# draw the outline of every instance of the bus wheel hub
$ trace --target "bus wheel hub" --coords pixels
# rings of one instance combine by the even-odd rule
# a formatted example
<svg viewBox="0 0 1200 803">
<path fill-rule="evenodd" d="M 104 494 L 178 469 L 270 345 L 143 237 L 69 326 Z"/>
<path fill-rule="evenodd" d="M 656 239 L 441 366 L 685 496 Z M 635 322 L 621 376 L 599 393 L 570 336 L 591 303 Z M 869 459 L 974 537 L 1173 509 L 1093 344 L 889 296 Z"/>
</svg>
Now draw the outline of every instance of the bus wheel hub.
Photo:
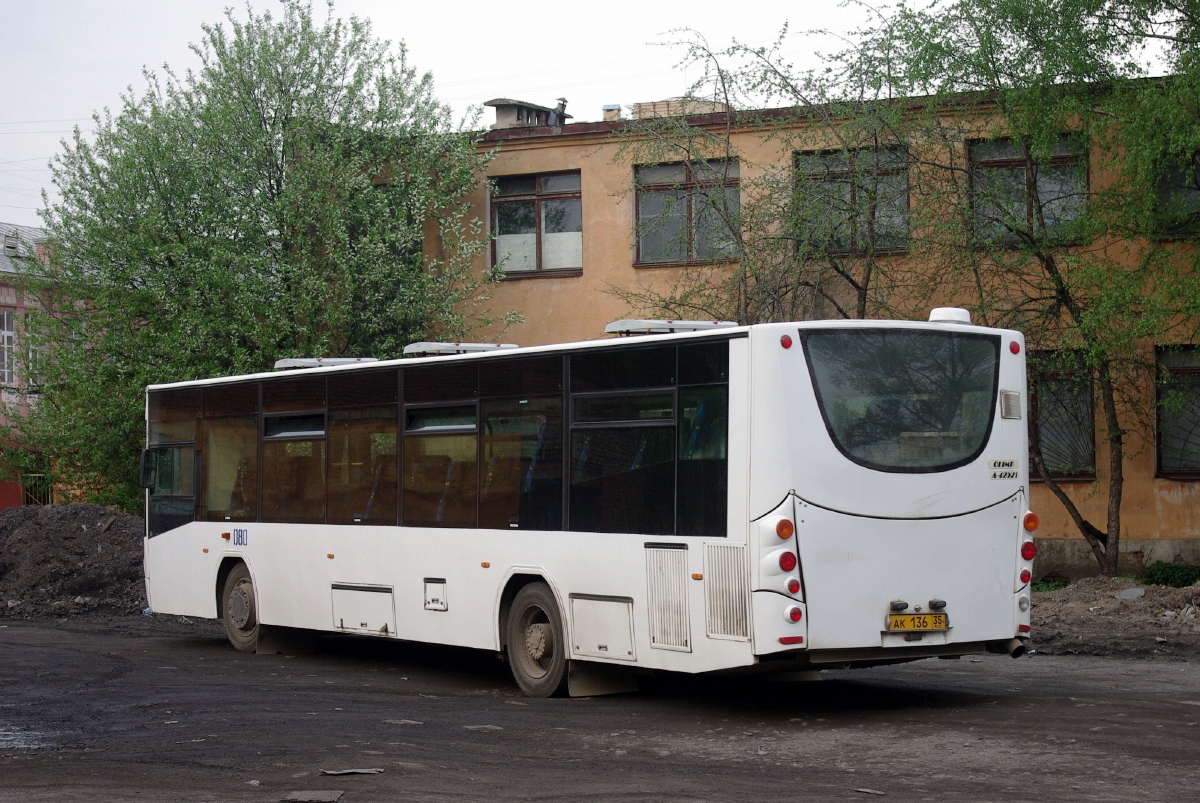
<svg viewBox="0 0 1200 803">
<path fill-rule="evenodd" d="M 250 617 L 250 601 L 245 588 L 239 585 L 230 596 L 229 605 L 229 609 L 231 620 L 238 629 L 244 629 L 248 624 Z"/>
<path fill-rule="evenodd" d="M 532 624 L 527 627 L 525 637 L 525 645 L 528 655 L 535 660 L 540 660 L 545 654 L 547 649 L 548 633 L 548 625 L 544 624 Z"/>
</svg>

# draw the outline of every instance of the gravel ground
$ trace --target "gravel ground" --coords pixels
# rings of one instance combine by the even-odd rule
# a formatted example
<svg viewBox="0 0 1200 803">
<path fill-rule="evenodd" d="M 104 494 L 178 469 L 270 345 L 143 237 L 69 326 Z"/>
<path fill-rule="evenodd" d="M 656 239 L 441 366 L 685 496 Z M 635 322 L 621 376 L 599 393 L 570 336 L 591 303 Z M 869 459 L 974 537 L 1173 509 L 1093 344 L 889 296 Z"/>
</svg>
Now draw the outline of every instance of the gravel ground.
<svg viewBox="0 0 1200 803">
<path fill-rule="evenodd" d="M 1189 658 L 1200 657 L 1200 584 L 1182 588 L 1138 584 L 1134 579 L 1093 577 L 1080 580 L 1060 590 L 1034 594 L 1031 616 L 1034 649 L 1046 654 L 1125 655 L 1136 657 L 1174 656 Z"/>
</svg>

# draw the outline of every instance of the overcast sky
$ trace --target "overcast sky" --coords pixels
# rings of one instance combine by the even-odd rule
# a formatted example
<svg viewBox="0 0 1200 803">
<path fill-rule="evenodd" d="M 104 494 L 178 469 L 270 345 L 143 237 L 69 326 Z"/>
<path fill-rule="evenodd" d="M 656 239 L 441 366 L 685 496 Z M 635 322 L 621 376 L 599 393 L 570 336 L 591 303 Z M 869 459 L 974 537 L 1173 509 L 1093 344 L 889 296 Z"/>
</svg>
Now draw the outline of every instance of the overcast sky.
<svg viewBox="0 0 1200 803">
<path fill-rule="evenodd" d="M 674 28 L 689 27 L 702 33 L 716 46 L 734 39 L 751 44 L 769 44 L 787 21 L 793 31 L 824 28 L 848 32 L 866 18 L 858 6 L 840 7 L 835 0 L 801 3 L 782 0 L 659 2 L 655 0 L 611 0 L 574 4 L 470 1 L 409 3 L 398 0 L 338 0 L 335 14 L 370 19 L 376 36 L 408 44 L 411 64 L 434 75 L 438 96 L 462 115 L 469 107 L 495 97 L 512 97 L 548 106 L 563 95 L 575 122 L 600 119 L 603 104 L 628 105 L 680 95 L 694 77 L 675 67 L 683 53 L 666 45 Z M 196 63 L 187 45 L 200 39 L 202 22 L 220 22 L 229 0 L 1 0 L 0 74 L 6 79 L 0 106 L 0 222 L 40 225 L 41 189 L 52 189 L 47 163 L 75 124 L 90 132 L 92 111 L 108 107 L 116 111 L 126 87 L 142 90 L 142 68 L 159 69 L 165 62 L 180 72 Z M 809 63 L 811 42 L 792 35 L 792 62 Z M 275 0 L 254 0 L 255 10 L 279 8 Z M 482 122 L 493 122 L 490 108 Z"/>
</svg>

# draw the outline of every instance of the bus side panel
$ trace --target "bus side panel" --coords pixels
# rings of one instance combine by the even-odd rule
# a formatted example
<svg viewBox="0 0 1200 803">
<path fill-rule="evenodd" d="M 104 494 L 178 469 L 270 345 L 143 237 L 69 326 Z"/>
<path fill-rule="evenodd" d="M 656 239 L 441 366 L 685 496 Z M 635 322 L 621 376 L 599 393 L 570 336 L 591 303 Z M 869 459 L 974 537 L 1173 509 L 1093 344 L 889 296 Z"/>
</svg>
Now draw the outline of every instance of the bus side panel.
<svg viewBox="0 0 1200 803">
<path fill-rule="evenodd" d="M 212 532 L 214 525 L 193 523 L 144 540 L 144 560 L 148 598 L 153 612 L 158 613 L 209 618 L 217 618 L 215 581 L 221 559 L 222 546 L 228 543 L 220 538 L 219 531 Z"/>
<path fill-rule="evenodd" d="M 687 649 L 665 649 L 651 642 L 646 549 L 667 542 L 686 545 L 685 577 L 706 572 L 704 543 L 727 543 L 725 539 L 684 539 L 675 537 L 561 532 L 431 529 L 247 523 L 236 526 L 242 543 L 234 549 L 220 534 L 232 530 L 229 524 L 195 523 L 147 541 L 147 572 L 156 612 L 214 618 L 217 574 L 222 558 L 235 557 L 248 563 L 255 585 L 261 623 L 324 631 L 337 631 L 332 586 L 369 586 L 390 588 L 396 624 L 383 636 L 482 649 L 498 649 L 499 602 L 505 582 L 513 573 L 542 576 L 556 594 L 570 635 L 575 636 L 571 594 L 632 599 L 633 660 L 612 662 L 684 672 L 702 672 L 754 663 L 748 639 L 709 638 L 706 631 L 705 583 L 690 579 L 684 583 L 688 626 Z M 426 580 L 444 581 L 444 610 L 426 609 Z"/>
</svg>

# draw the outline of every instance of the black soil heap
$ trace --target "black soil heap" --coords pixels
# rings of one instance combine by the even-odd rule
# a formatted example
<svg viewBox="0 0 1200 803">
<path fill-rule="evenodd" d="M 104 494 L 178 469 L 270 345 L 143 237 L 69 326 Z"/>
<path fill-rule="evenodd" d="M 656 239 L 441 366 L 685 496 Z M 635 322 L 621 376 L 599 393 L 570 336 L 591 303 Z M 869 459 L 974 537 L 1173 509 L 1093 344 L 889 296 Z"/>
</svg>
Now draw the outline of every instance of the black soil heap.
<svg viewBox="0 0 1200 803">
<path fill-rule="evenodd" d="M 89 614 L 128 614 L 140 612 L 146 606 L 142 564 L 144 519 L 92 504 L 73 504 L 47 507 L 29 506 L 0 511 L 0 618 L 34 618 L 75 616 Z"/>
</svg>

